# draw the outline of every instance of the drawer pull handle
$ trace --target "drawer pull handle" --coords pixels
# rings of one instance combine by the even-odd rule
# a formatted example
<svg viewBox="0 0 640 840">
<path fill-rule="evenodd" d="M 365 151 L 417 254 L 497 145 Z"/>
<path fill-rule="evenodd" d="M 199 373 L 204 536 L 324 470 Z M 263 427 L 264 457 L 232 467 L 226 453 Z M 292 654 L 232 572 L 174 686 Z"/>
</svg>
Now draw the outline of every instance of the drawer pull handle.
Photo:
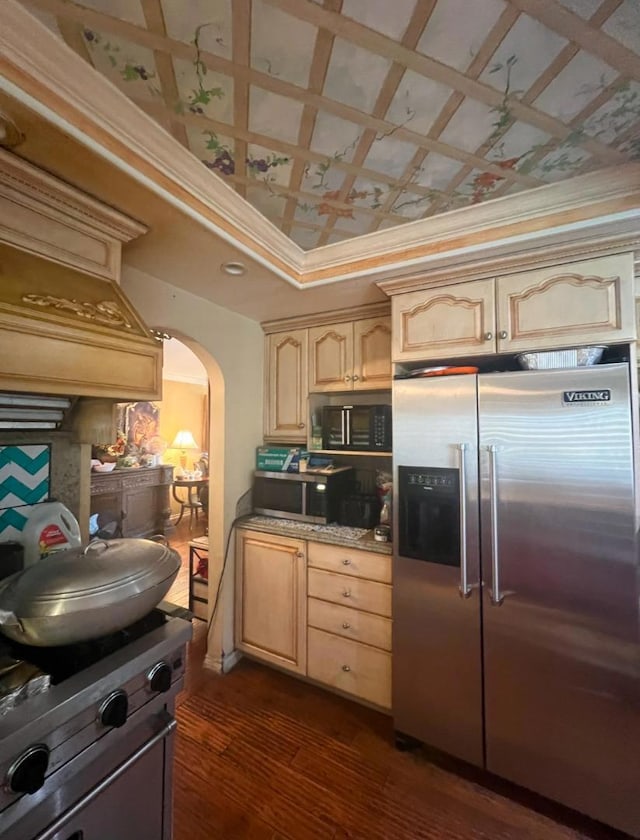
<svg viewBox="0 0 640 840">
<path fill-rule="evenodd" d="M 346 558 L 342 560 L 342 564 L 346 566 L 348 566 L 351 564 L 351 560 L 347 558 Z"/>
<path fill-rule="evenodd" d="M 343 629 L 350 629 L 351 626 L 350 623 L 345 621 L 342 625 Z"/>
<path fill-rule="evenodd" d="M 342 669 L 344 672 L 350 672 L 351 670 L 350 666 L 348 665 L 344 665 L 343 664 Z"/>
<path fill-rule="evenodd" d="M 342 594 L 346 598 L 351 597 L 351 592 L 349 589 L 345 589 Z"/>
</svg>

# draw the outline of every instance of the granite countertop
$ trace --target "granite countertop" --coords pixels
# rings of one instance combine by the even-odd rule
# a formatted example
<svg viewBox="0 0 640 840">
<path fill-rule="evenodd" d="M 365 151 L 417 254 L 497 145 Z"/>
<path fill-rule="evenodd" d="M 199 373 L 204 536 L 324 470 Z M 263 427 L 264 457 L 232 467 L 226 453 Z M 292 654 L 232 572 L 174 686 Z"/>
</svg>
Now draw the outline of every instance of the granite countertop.
<svg viewBox="0 0 640 840">
<path fill-rule="evenodd" d="M 375 541 L 372 530 L 336 525 L 320 525 L 286 519 L 282 519 L 255 514 L 246 516 L 237 523 L 237 527 L 243 528 L 296 538 L 366 550 L 388 555 L 392 554 L 392 544 Z"/>
</svg>

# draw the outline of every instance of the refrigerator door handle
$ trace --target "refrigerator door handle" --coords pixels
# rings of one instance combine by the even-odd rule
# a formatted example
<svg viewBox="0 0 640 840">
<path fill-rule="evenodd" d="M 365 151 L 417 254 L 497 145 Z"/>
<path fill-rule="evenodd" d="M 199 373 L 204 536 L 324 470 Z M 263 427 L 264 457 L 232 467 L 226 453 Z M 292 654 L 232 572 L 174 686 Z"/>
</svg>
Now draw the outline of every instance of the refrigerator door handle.
<svg viewBox="0 0 640 840">
<path fill-rule="evenodd" d="M 346 445 L 346 436 L 345 432 L 346 424 L 346 410 L 343 408 L 341 411 L 341 445 Z"/>
<path fill-rule="evenodd" d="M 492 590 L 490 592 L 490 601 L 493 606 L 499 606 L 503 603 L 504 597 L 500 591 L 500 572 L 498 538 L 498 509 L 497 486 L 497 448 L 494 444 L 486 447 L 489 454 L 490 496 L 491 531 Z"/>
<path fill-rule="evenodd" d="M 460 578 L 459 593 L 462 598 L 468 598 L 472 593 L 472 588 L 468 581 L 467 546 L 467 521 L 466 498 L 466 473 L 465 454 L 468 447 L 467 443 L 461 443 L 457 445 L 459 452 L 459 471 L 460 477 L 459 481 L 460 503 L 459 509 L 460 519 Z"/>
</svg>

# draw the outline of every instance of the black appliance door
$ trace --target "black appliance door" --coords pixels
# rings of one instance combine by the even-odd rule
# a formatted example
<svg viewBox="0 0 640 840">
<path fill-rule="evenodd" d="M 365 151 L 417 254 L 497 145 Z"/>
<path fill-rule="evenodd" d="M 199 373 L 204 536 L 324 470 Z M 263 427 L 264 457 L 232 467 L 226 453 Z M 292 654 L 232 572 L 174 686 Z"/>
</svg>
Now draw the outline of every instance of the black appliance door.
<svg viewBox="0 0 640 840">
<path fill-rule="evenodd" d="M 304 487 L 301 481 L 288 479 L 260 477 L 256 476 L 253 488 L 253 505 L 255 510 L 271 510 L 280 511 L 284 513 L 303 514 L 302 496 Z"/>
<path fill-rule="evenodd" d="M 410 467 L 400 466 L 398 470 L 399 490 L 399 550 L 401 556 L 433 563 L 460 567 L 460 516 L 459 475 L 457 469 Z"/>
<path fill-rule="evenodd" d="M 341 406 L 325 406 L 322 410 L 323 438 L 323 448 L 328 450 L 345 448 L 347 444 L 347 410 Z"/>
<path fill-rule="evenodd" d="M 309 517 L 313 517 L 325 521 L 328 513 L 328 484 L 324 482 L 307 483 L 305 487 L 305 491 L 307 495 L 306 502 L 306 510 Z"/>
<path fill-rule="evenodd" d="M 373 438 L 372 409 L 366 406 L 347 408 L 348 418 L 347 429 L 348 433 L 347 440 L 350 449 L 366 451 L 373 449 Z"/>
</svg>

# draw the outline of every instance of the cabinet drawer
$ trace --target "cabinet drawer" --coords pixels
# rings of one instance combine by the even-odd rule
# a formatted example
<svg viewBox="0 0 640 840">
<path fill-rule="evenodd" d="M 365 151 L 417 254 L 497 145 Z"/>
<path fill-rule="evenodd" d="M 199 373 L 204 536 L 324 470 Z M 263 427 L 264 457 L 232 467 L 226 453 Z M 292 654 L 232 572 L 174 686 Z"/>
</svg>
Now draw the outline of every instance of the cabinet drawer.
<svg viewBox="0 0 640 840">
<path fill-rule="evenodd" d="M 345 574 L 386 583 L 391 583 L 391 556 L 363 550 L 318 543 L 308 542 L 308 562 L 309 566 L 332 572 Z"/>
<path fill-rule="evenodd" d="M 316 569 L 308 568 L 308 595 L 323 600 L 388 617 L 391 617 L 391 587 L 388 585 Z"/>
<path fill-rule="evenodd" d="M 308 628 L 308 676 L 321 682 L 359 697 L 384 708 L 391 708 L 391 654 L 314 628 Z"/>
<path fill-rule="evenodd" d="M 309 626 L 342 636 L 363 643 L 389 651 L 391 650 L 391 620 L 380 616 L 312 598 L 308 598 L 308 622 Z"/>
</svg>

